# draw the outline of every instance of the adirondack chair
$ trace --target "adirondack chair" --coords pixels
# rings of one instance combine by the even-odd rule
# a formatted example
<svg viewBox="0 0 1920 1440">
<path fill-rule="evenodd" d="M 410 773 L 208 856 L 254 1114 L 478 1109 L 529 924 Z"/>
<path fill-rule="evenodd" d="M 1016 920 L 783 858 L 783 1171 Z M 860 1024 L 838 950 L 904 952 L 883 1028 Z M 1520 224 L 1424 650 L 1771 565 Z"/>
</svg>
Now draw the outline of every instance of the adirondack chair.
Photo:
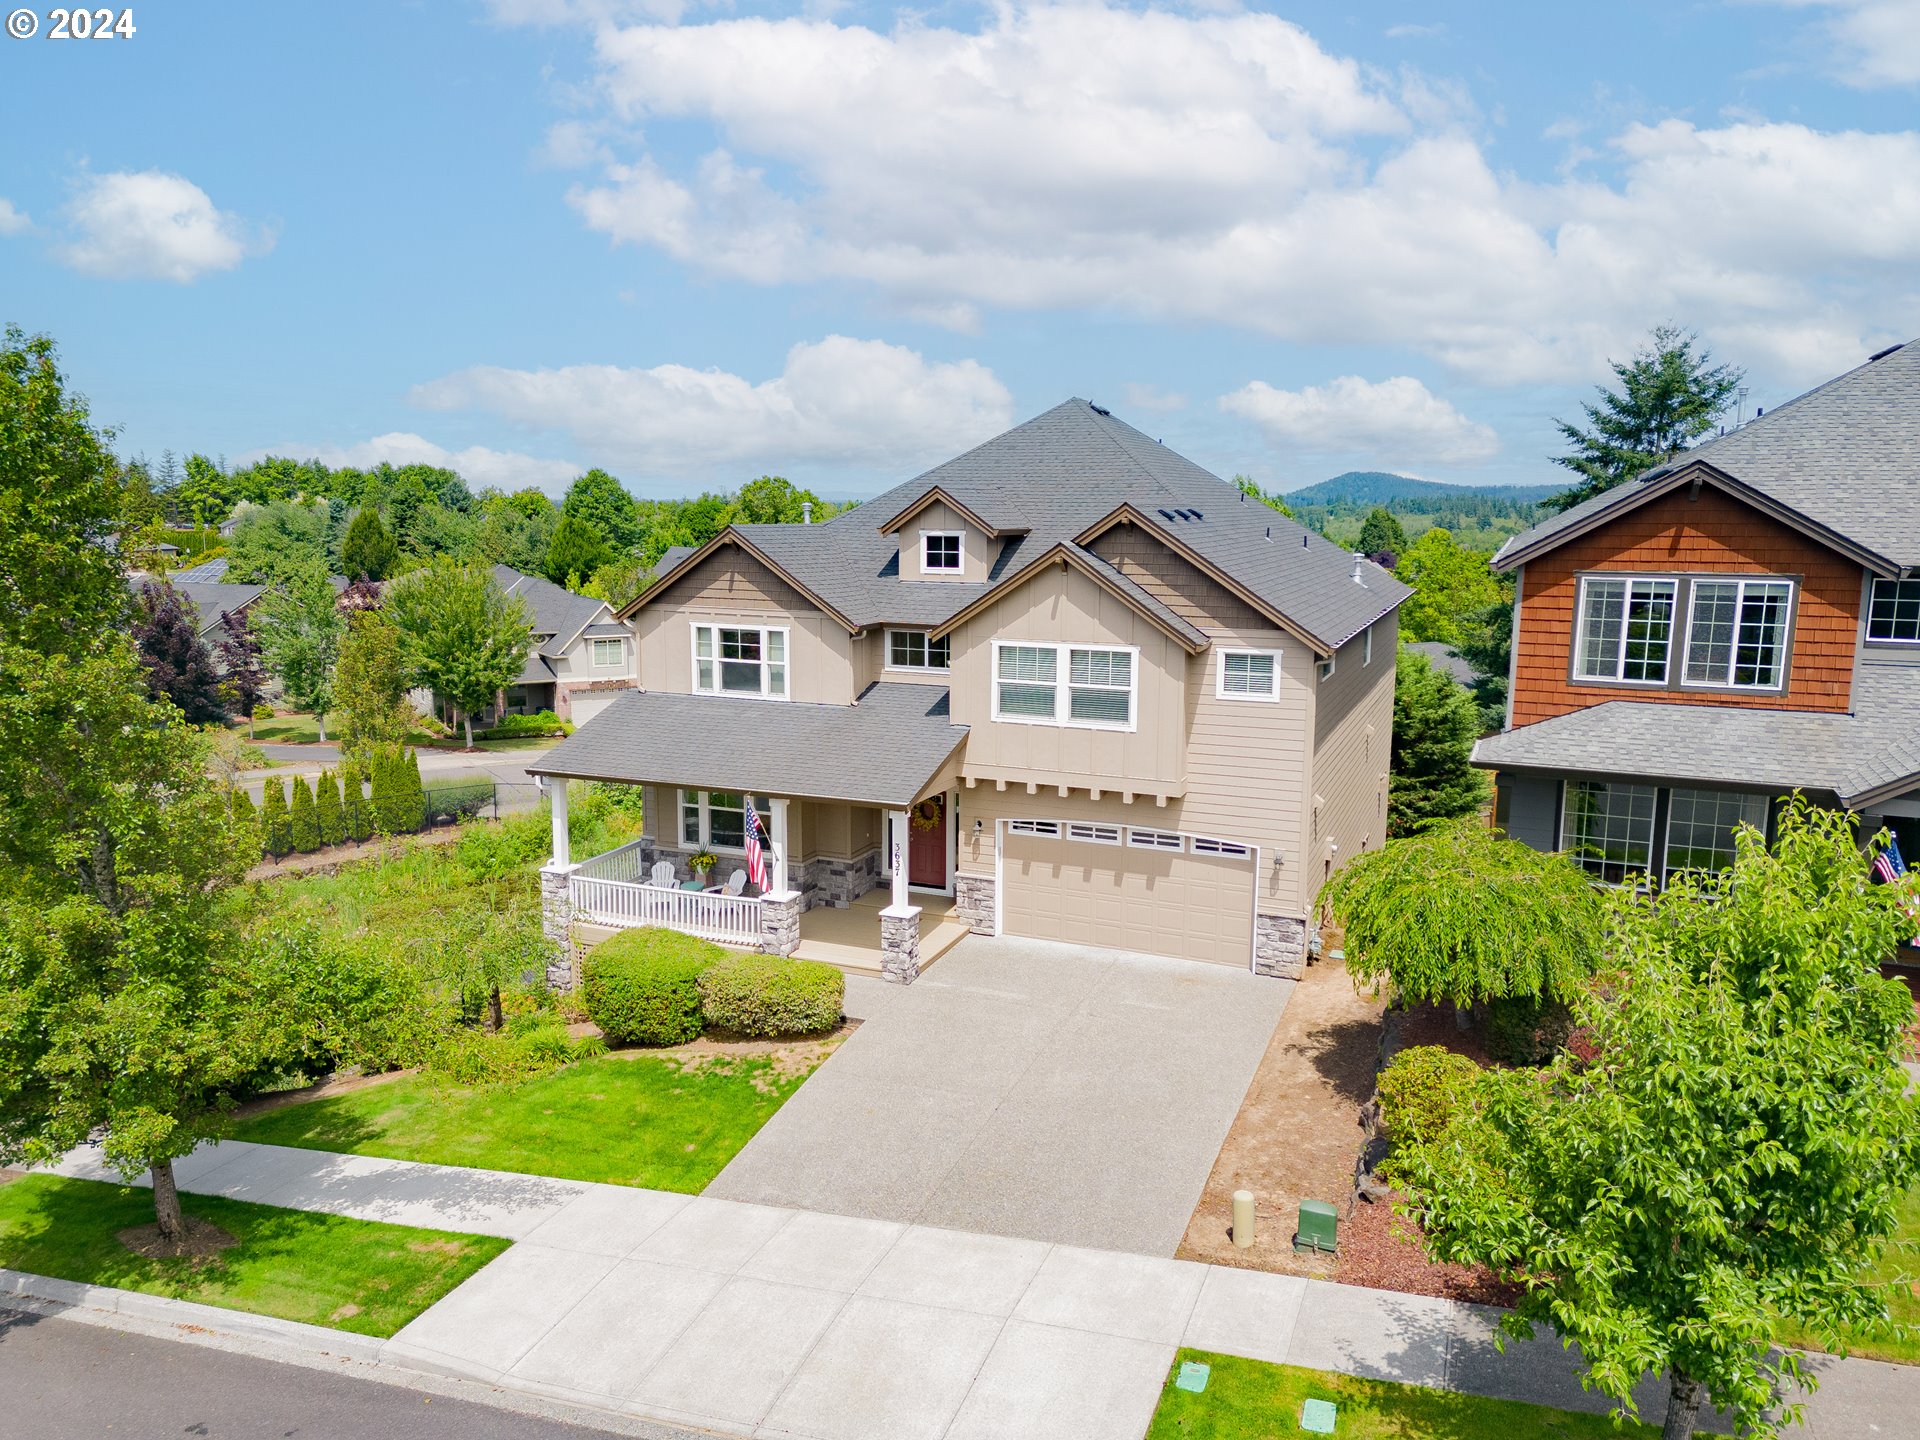
<svg viewBox="0 0 1920 1440">
<path fill-rule="evenodd" d="M 671 861 L 660 860 L 654 863 L 651 869 L 649 883 L 655 887 L 671 889 L 675 887 L 675 868 Z"/>
<path fill-rule="evenodd" d="M 732 871 L 724 885 L 709 887 L 709 893 L 722 893 L 729 896 L 738 896 L 742 894 L 747 880 L 747 872 L 740 867 Z"/>
</svg>

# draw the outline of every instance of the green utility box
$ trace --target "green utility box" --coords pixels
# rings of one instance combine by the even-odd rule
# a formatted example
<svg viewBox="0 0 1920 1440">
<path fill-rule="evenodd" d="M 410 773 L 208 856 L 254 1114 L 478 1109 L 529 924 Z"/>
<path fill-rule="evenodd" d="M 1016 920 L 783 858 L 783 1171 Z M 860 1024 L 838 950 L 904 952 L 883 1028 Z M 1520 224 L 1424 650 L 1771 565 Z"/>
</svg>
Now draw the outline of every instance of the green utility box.
<svg viewBox="0 0 1920 1440">
<path fill-rule="evenodd" d="M 1337 1213 L 1332 1205 L 1315 1201 L 1303 1201 L 1299 1208 L 1298 1224 L 1293 1243 L 1296 1252 L 1311 1250 L 1316 1252 L 1335 1253 L 1337 1237 Z"/>
</svg>

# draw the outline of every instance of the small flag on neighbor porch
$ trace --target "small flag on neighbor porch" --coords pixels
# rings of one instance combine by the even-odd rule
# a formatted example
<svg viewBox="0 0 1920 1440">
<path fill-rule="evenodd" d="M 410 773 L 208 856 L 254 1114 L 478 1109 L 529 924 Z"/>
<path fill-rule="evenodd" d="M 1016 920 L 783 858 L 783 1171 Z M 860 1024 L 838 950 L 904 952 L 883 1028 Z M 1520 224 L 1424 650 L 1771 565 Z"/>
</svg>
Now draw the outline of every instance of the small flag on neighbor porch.
<svg viewBox="0 0 1920 1440">
<path fill-rule="evenodd" d="M 1889 832 L 1884 846 L 1875 856 L 1872 862 L 1872 872 L 1875 879 L 1885 883 L 1890 883 L 1907 872 L 1896 838 Z"/>
<path fill-rule="evenodd" d="M 743 795 L 745 814 L 745 850 L 749 880 L 763 893 L 768 889 L 767 840 L 752 794 Z"/>
</svg>

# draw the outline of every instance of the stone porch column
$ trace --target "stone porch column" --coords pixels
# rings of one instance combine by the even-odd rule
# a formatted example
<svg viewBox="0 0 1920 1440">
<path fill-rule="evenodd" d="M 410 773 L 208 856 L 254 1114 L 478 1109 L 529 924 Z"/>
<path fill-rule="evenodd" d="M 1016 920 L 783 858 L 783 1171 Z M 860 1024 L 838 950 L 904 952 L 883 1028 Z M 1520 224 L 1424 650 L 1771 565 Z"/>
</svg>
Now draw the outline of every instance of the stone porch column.
<svg viewBox="0 0 1920 1440">
<path fill-rule="evenodd" d="M 549 961 L 546 977 L 548 988 L 558 991 L 572 990 L 577 982 L 577 953 L 572 934 L 574 916 L 569 887 L 570 878 L 577 867 L 567 864 L 549 864 L 540 870 L 542 928 L 544 936 L 556 947 L 557 957 Z"/>
<path fill-rule="evenodd" d="M 761 940 L 759 948 L 764 953 L 782 956 L 791 956 L 798 945 L 803 896 L 799 891 L 779 889 L 762 896 L 760 903 Z"/>
<path fill-rule="evenodd" d="M 909 984 L 918 977 L 921 907 L 896 904 L 880 911 L 880 920 L 883 957 L 882 966 L 883 979 L 892 983 Z"/>
</svg>

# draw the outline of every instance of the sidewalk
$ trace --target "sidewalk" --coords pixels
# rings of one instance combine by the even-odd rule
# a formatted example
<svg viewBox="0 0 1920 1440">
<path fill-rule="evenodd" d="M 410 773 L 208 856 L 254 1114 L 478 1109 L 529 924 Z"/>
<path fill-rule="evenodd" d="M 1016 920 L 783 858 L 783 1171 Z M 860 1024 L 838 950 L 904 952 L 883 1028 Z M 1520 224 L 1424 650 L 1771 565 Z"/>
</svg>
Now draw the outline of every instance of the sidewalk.
<svg viewBox="0 0 1920 1440">
<path fill-rule="evenodd" d="M 1450 1302 L 1275 1274 L 622 1187 L 229 1142 L 177 1163 L 181 1189 L 296 1208 L 507 1237 L 519 1242 L 380 1347 L 381 1362 L 484 1380 L 508 1389 L 741 1435 L 863 1440 L 1140 1440 L 1177 1347 L 1188 1345 L 1275 1362 L 1593 1411 L 1606 1406 L 1579 1388 L 1573 1363 L 1550 1337 L 1496 1351 L 1491 1338 L 1497 1312 Z M 1903 1435 L 1920 1403 L 1920 1369 L 1823 1358 L 1806 1436 Z M 115 1178 L 79 1151 L 56 1169 L 83 1178 Z M 1652 1381 L 1641 1392 L 1644 1417 L 1658 1423 L 1664 1387 Z"/>
</svg>

